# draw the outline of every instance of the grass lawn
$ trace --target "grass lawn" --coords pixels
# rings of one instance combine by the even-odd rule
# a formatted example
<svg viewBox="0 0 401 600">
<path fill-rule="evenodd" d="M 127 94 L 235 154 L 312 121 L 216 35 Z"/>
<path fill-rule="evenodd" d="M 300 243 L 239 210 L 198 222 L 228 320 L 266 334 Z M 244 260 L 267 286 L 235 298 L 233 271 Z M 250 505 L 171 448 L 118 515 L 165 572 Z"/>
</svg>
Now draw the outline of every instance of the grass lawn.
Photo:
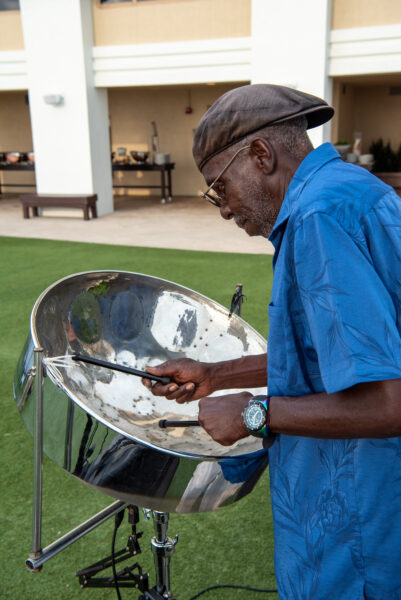
<svg viewBox="0 0 401 600">
<path fill-rule="evenodd" d="M 228 306 L 237 283 L 243 283 L 246 300 L 243 306 L 243 317 L 263 335 L 267 333 L 267 306 L 272 280 L 271 256 L 167 250 L 2 237 L 0 241 L 0 327 L 2 343 L 0 351 L 1 455 L 1 577 L 0 599 L 5 600 L 26 599 L 31 600 L 108 599 L 117 597 L 113 589 L 80 589 L 75 576 L 76 571 L 109 554 L 114 520 L 110 520 L 45 564 L 41 574 L 31 574 L 23 567 L 30 550 L 31 538 L 32 439 L 19 416 L 12 397 L 12 381 L 15 367 L 29 329 L 30 311 L 39 294 L 56 280 L 76 272 L 104 269 L 135 271 L 167 279 L 186 286 Z M 228 583 L 268 588 L 274 587 L 272 521 L 266 472 L 252 493 L 232 506 L 209 513 L 196 515 L 171 515 L 169 533 L 171 537 L 178 533 L 180 538 L 171 565 L 172 588 L 178 600 L 187 600 L 205 587 Z M 88 488 L 45 458 L 44 464 L 43 541 L 44 546 L 110 503 L 111 499 Z M 150 574 L 150 585 L 155 585 L 153 561 L 149 548 L 153 533 L 151 523 L 141 516 L 139 531 L 143 530 L 141 564 Z M 201 598 L 213 599 L 249 598 L 261 595 L 227 589 L 210 592 Z M 117 550 L 125 545 L 130 530 L 126 518 L 119 530 Z M 138 598 L 138 592 L 124 588 L 121 593 L 123 600 Z"/>
</svg>

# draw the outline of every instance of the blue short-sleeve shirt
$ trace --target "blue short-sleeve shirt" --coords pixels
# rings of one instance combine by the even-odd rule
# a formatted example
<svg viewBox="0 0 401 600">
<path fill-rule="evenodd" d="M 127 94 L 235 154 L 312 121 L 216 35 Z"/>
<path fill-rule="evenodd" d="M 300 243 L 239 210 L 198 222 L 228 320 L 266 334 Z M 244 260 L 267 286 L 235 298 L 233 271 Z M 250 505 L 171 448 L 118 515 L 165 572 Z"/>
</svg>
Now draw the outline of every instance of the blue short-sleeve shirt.
<svg viewBox="0 0 401 600">
<path fill-rule="evenodd" d="M 297 396 L 325 391 L 330 394 L 362 382 L 401 378 L 401 199 L 393 190 L 363 168 L 344 163 L 331 144 L 324 144 L 306 156 L 292 179 L 270 238 L 275 247 L 273 289 L 269 307 L 268 368 L 269 395 L 278 396 Z M 332 440 L 279 435 L 269 452 L 272 502 L 275 532 L 275 567 L 281 600 L 363 600 L 401 600 L 401 438 Z"/>
</svg>

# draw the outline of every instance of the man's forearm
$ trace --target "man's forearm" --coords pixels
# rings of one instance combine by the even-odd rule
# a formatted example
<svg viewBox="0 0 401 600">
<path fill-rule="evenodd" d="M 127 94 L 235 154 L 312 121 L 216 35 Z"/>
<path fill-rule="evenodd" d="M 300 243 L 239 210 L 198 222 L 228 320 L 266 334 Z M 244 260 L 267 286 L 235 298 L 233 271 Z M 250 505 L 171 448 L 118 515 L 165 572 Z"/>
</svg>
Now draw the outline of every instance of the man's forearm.
<svg viewBox="0 0 401 600">
<path fill-rule="evenodd" d="M 372 438 L 401 436 L 401 379 L 375 382 L 361 383 L 346 390 L 331 394 L 320 393 L 296 397 L 272 397 L 270 403 L 270 427 L 272 431 L 285 434 L 321 438 Z"/>
<path fill-rule="evenodd" d="M 217 390 L 249 388 L 267 386 L 267 354 L 260 355 L 250 355 L 238 359 L 223 361 L 213 364 L 211 371 L 211 377 L 213 388 Z"/>
</svg>

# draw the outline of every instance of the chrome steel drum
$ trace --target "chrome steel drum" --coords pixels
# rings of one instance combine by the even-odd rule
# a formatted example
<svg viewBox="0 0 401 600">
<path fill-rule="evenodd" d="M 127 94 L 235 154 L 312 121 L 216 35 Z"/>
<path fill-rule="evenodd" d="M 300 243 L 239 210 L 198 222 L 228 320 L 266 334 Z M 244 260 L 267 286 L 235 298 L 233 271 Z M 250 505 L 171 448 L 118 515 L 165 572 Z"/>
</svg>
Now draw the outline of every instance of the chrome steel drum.
<svg viewBox="0 0 401 600">
<path fill-rule="evenodd" d="M 58 374 L 49 363 L 43 386 L 44 418 L 43 445 L 48 456 L 67 471 L 98 490 L 119 499 L 166 512 L 196 512 L 212 510 L 235 501 L 251 491 L 267 464 L 267 457 L 258 438 L 247 438 L 228 448 L 215 443 L 201 427 L 160 429 L 159 419 L 197 419 L 198 401 L 181 405 L 173 401 L 153 396 L 137 377 L 82 363 L 60 368 Z M 196 292 L 171 282 L 137 273 L 108 271 L 97 271 L 74 274 L 55 283 L 43 292 L 35 304 L 31 316 L 31 329 L 15 375 L 14 396 L 27 428 L 33 430 L 34 400 L 27 392 L 34 347 L 43 347 L 45 358 L 77 353 L 143 370 L 169 359 L 184 357 L 210 362 L 266 352 L 266 341 L 237 315 L 230 316 L 225 308 Z M 265 389 L 254 389 L 253 393 L 264 393 Z"/>
</svg>

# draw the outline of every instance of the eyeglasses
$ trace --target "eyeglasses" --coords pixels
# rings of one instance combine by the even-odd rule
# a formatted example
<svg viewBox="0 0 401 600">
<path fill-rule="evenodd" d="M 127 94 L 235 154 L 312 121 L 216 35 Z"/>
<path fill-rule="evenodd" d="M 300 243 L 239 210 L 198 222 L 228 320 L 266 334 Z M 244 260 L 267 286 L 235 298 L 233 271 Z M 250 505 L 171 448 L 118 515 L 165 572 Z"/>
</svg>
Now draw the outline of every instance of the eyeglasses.
<svg viewBox="0 0 401 600">
<path fill-rule="evenodd" d="M 222 206 L 222 199 L 213 189 L 217 182 L 220 178 L 226 171 L 240 152 L 246 149 L 250 148 L 250 144 L 239 149 L 231 158 L 227 164 L 223 169 L 218 175 L 206 191 L 207 192 L 202 192 L 202 197 L 208 200 L 210 203 L 219 208 Z"/>
</svg>

